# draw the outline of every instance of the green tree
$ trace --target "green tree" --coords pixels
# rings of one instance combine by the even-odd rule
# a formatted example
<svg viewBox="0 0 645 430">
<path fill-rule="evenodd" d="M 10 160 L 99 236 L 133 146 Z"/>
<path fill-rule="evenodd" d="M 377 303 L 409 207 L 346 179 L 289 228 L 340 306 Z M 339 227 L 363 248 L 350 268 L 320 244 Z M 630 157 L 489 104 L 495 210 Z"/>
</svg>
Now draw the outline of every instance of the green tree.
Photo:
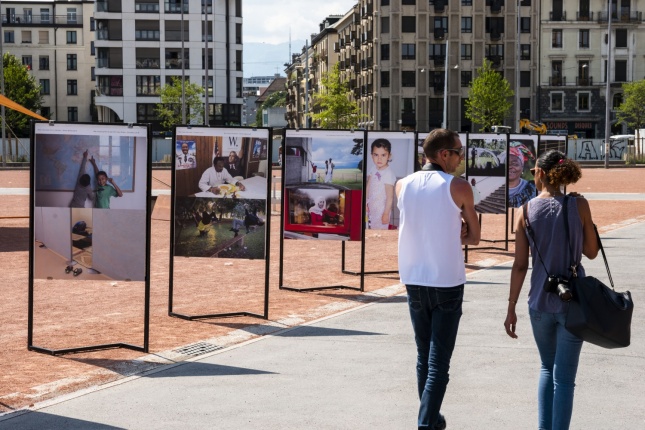
<svg viewBox="0 0 645 430">
<path fill-rule="evenodd" d="M 311 118 L 319 124 L 320 128 L 329 129 L 348 129 L 357 127 L 359 120 L 364 117 L 360 112 L 358 103 L 351 101 L 349 97 L 351 92 L 347 82 L 343 82 L 341 79 L 338 62 L 329 72 L 324 74 L 321 78 L 322 90 L 313 96 L 313 108 L 316 113 L 310 113 Z"/>
<path fill-rule="evenodd" d="M 255 125 L 258 126 L 262 126 L 262 112 L 264 109 L 268 109 L 272 107 L 282 107 L 286 106 L 286 91 L 277 91 L 270 94 L 261 105 L 257 110 L 256 114 Z"/>
<path fill-rule="evenodd" d="M 622 85 L 623 91 L 623 102 L 616 108 L 617 118 L 619 122 L 625 124 L 636 131 L 636 142 L 640 142 L 639 130 L 645 126 L 645 80 L 638 81 L 625 83 Z M 636 149 L 640 149 L 640 145 L 636 145 Z M 636 155 L 641 155 L 637 153 Z"/>
<path fill-rule="evenodd" d="M 510 112 L 512 108 L 512 103 L 510 99 L 514 94 L 507 80 L 498 72 L 492 68 L 492 63 L 485 59 L 483 66 L 477 69 L 477 77 L 471 81 L 469 92 L 469 96 L 466 102 L 466 117 L 474 123 L 482 126 L 481 131 L 490 131 L 492 126 L 503 124 L 504 119 Z"/>
<path fill-rule="evenodd" d="M 163 86 L 160 90 L 160 95 L 161 101 L 156 107 L 156 111 L 162 121 L 161 125 L 168 130 L 176 125 L 180 125 L 182 121 L 181 102 L 181 98 L 182 90 L 180 77 L 173 77 L 171 83 Z M 204 95 L 204 90 L 201 86 L 187 80 L 185 82 L 185 90 L 186 116 L 188 124 L 200 124 L 204 122 L 204 105 L 201 97 Z"/>
<path fill-rule="evenodd" d="M 40 87 L 33 75 L 29 74 L 29 69 L 21 63 L 20 59 L 6 52 L 3 56 L 4 78 L 4 95 L 11 100 L 34 112 L 38 111 L 42 104 L 42 97 L 40 93 Z M 24 137 L 29 135 L 30 128 L 29 125 L 30 117 L 20 112 L 5 108 L 7 128 L 12 131 L 17 137 Z"/>
</svg>

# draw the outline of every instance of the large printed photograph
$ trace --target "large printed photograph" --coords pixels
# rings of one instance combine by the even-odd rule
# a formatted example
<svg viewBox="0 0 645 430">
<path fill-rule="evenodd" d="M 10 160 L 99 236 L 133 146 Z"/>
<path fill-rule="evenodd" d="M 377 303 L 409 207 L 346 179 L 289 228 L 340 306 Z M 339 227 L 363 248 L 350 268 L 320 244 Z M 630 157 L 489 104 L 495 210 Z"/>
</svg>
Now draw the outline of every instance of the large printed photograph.
<svg viewBox="0 0 645 430">
<path fill-rule="evenodd" d="M 366 228 L 378 230 L 397 230 L 400 218 L 394 189 L 397 181 L 413 172 L 415 159 L 414 133 L 382 132 L 368 132 L 367 143 L 368 152 L 367 156 L 366 189 Z"/>
<path fill-rule="evenodd" d="M 284 206 L 285 213 L 284 238 L 300 239 L 361 240 L 364 132 L 319 130 L 286 130 L 284 142 Z"/>
<path fill-rule="evenodd" d="M 269 148 L 269 129 L 177 127 L 175 134 L 175 148 L 189 160 L 193 157 L 194 167 L 179 168 L 175 163 L 173 188 L 175 202 L 174 211 L 174 256 L 189 257 L 261 259 L 265 257 L 266 237 L 265 224 L 267 213 L 267 178 L 270 174 L 268 162 Z"/>
<path fill-rule="evenodd" d="M 534 183 L 534 177 L 531 169 L 535 167 L 536 160 L 537 136 L 531 136 L 520 134 L 513 134 L 509 136 L 508 167 L 508 207 L 514 208 L 518 208 L 538 194 Z"/>
<path fill-rule="evenodd" d="M 53 124 L 37 123 L 34 127 L 33 143 L 34 211 L 33 223 L 34 233 L 34 279 L 53 279 L 116 280 L 145 281 L 147 235 L 148 169 L 148 127 L 120 125 Z"/>
<path fill-rule="evenodd" d="M 507 203 L 506 190 L 507 136 L 502 134 L 469 134 L 466 152 L 466 178 L 473 189 L 475 208 L 478 213 L 502 214 L 506 212 Z"/>
</svg>

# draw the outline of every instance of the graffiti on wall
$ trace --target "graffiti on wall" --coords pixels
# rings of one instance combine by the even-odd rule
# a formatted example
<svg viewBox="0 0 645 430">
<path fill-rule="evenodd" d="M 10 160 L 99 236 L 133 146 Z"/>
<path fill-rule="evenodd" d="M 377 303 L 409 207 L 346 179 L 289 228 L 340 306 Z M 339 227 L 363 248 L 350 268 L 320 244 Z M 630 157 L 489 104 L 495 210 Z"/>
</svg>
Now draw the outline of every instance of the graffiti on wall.
<svg viewBox="0 0 645 430">
<path fill-rule="evenodd" d="M 569 148 L 575 148 L 575 159 L 585 161 L 603 161 L 605 156 L 604 149 L 604 139 L 582 139 L 572 144 L 569 140 Z M 610 141 L 609 156 L 609 160 L 622 160 L 624 154 L 627 149 L 628 139 L 617 139 Z"/>
</svg>

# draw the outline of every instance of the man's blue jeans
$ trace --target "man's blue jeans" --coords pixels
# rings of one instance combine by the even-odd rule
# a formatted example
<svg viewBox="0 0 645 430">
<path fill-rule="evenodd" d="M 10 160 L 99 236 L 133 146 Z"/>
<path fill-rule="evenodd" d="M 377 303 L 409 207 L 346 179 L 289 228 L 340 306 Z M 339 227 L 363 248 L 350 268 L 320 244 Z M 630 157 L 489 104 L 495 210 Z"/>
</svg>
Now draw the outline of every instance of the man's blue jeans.
<svg viewBox="0 0 645 430">
<path fill-rule="evenodd" d="M 459 323 L 462 313 L 462 306 L 464 289 L 463 285 L 447 288 L 406 285 L 408 296 L 409 309 L 417 347 L 417 379 L 420 402 L 418 421 L 418 429 L 433 429 L 437 423 L 441 406 L 449 379 L 449 369 L 450 361 L 455 344 Z"/>
<path fill-rule="evenodd" d="M 541 366 L 538 390 L 538 417 L 540 430 L 568 430 L 572 414 L 575 380 L 583 341 L 565 329 L 566 313 L 546 313 L 529 309 L 530 318 L 534 336 L 541 359 Z"/>
</svg>

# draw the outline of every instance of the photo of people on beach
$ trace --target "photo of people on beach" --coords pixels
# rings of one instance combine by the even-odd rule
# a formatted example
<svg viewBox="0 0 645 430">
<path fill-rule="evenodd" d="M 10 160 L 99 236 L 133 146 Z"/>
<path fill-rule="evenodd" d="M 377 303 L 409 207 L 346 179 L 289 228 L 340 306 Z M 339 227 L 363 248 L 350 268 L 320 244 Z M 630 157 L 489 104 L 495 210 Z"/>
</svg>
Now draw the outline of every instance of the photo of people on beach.
<svg viewBox="0 0 645 430">
<path fill-rule="evenodd" d="M 300 239 L 323 239 L 360 240 L 362 212 L 361 208 L 363 181 L 364 132 L 332 130 L 286 130 L 284 142 L 284 171 L 283 178 L 285 197 L 289 203 L 288 209 L 290 215 L 285 217 L 285 238 Z M 337 216 L 330 221 L 316 222 L 323 219 L 323 212 L 329 215 L 335 205 L 344 219 L 341 225 Z M 315 222 L 298 222 L 306 218 Z M 336 201 L 326 194 L 335 196 Z"/>
</svg>

